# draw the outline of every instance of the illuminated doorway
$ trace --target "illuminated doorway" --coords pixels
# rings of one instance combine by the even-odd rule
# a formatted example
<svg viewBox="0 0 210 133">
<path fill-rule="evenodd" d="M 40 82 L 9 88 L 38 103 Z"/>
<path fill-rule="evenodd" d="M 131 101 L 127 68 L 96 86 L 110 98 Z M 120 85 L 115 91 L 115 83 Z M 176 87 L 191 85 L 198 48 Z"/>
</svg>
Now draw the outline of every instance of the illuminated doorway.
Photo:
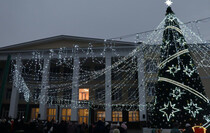
<svg viewBox="0 0 210 133">
<path fill-rule="evenodd" d="M 39 108 L 32 108 L 31 113 L 31 120 L 37 119 L 38 117 L 39 112 Z"/>
<path fill-rule="evenodd" d="M 105 111 L 97 111 L 97 121 L 101 120 L 102 121 L 104 122 L 105 120 Z"/>
<path fill-rule="evenodd" d="M 113 111 L 112 114 L 112 121 L 115 122 L 122 122 L 122 111 Z"/>
<path fill-rule="evenodd" d="M 139 111 L 129 111 L 129 122 L 135 122 L 139 121 Z"/>
<path fill-rule="evenodd" d="M 89 113 L 88 109 L 79 109 L 79 113 L 78 111 L 79 117 L 79 122 L 81 125 L 84 121 L 85 124 L 88 124 L 88 119 Z"/>
<path fill-rule="evenodd" d="M 64 108 L 63 110 L 62 108 L 62 120 L 66 121 L 70 121 L 71 119 L 71 109 Z"/>
<path fill-rule="evenodd" d="M 54 108 L 49 108 L 47 111 L 47 119 L 48 121 L 55 120 L 56 116 L 56 109 Z"/>
</svg>

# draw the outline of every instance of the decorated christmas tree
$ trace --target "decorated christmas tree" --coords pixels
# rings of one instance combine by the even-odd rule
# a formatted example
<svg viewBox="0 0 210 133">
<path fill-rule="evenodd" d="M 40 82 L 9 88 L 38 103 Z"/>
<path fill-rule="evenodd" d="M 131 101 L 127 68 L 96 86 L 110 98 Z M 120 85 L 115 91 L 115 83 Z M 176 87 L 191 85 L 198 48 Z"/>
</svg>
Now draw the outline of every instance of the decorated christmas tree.
<svg viewBox="0 0 210 133">
<path fill-rule="evenodd" d="M 167 8 L 163 36 L 163 41 L 161 47 L 161 60 L 159 65 L 158 80 L 156 87 L 156 94 L 155 98 L 154 109 L 152 112 L 152 117 L 150 118 L 151 126 L 159 128 L 172 128 L 174 123 L 178 123 L 182 128 L 186 123 L 190 123 L 191 125 L 198 124 L 204 124 L 205 122 L 204 116 L 210 114 L 210 110 L 206 109 L 209 102 L 205 95 L 205 91 L 200 78 L 199 74 L 195 65 L 192 57 L 190 53 L 185 39 L 176 17 L 170 6 Z"/>
</svg>

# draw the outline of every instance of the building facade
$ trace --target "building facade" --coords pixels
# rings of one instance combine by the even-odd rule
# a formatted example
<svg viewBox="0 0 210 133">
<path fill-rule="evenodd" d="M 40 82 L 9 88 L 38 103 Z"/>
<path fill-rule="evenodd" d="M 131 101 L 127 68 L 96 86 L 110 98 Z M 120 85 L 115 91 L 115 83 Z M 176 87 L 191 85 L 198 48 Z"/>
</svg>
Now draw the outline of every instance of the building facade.
<svg viewBox="0 0 210 133">
<path fill-rule="evenodd" d="M 57 36 L 40 40 L 0 48 L 0 66 L 2 98 L 1 111 L 1 117 L 22 118 L 29 120 L 37 119 L 49 121 L 53 119 L 59 121 L 64 120 L 90 124 L 99 120 L 111 122 L 128 122 L 129 127 L 138 127 L 145 124 L 147 120 L 147 103 L 151 102 L 155 94 L 155 83 L 157 75 L 157 68 L 159 56 L 156 52 L 148 53 L 149 49 L 153 49 L 155 46 L 142 47 L 135 43 L 117 41 L 113 42 L 100 39 L 66 36 Z M 208 81 L 210 79 L 204 70 L 210 72 L 208 68 L 200 68 L 199 70 L 202 81 L 206 89 L 207 96 L 209 96 L 210 90 Z M 4 81 L 6 69 L 9 70 L 7 81 Z M 9 55 L 11 55 L 10 66 L 6 67 Z M 135 50 L 138 45 L 139 48 L 137 52 Z M 135 51 L 135 55 L 131 54 Z M 6 86 L 4 87 L 4 82 Z"/>
</svg>

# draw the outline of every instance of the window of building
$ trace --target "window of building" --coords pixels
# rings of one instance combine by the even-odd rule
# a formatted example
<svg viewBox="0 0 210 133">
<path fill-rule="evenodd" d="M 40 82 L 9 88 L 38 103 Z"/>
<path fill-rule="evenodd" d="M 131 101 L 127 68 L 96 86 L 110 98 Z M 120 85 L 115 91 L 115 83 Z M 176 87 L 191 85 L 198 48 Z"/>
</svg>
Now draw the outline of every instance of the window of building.
<svg viewBox="0 0 210 133">
<path fill-rule="evenodd" d="M 112 96 L 112 100 L 114 101 L 121 100 L 122 96 L 122 90 L 120 89 L 116 91 L 113 91 Z"/>
<path fill-rule="evenodd" d="M 23 93 L 19 93 L 19 100 L 24 100 L 24 93 L 22 92 Z"/>
<path fill-rule="evenodd" d="M 35 102 L 36 101 L 37 101 L 40 95 L 41 90 L 39 88 L 35 88 L 32 90 L 34 90 L 32 94 Z"/>
<path fill-rule="evenodd" d="M 9 114 L 9 108 L 5 108 L 5 106 L 2 110 L 2 118 L 7 118 Z"/>
<path fill-rule="evenodd" d="M 138 90 L 138 88 L 130 88 L 128 92 L 128 99 L 131 100 L 138 100 L 139 95 Z"/>
<path fill-rule="evenodd" d="M 100 121 L 105 121 L 105 111 L 97 111 L 97 121 L 102 120 Z"/>
<path fill-rule="evenodd" d="M 1 77 L 0 75 L 0 80 L 2 80 L 3 70 L 4 69 L 0 68 L 0 73 Z"/>
<path fill-rule="evenodd" d="M 25 115 L 25 108 L 21 107 L 18 108 L 17 118 L 19 119 L 23 119 Z"/>
<path fill-rule="evenodd" d="M 122 111 L 113 111 L 112 114 L 112 121 L 115 122 L 122 122 Z"/>
<path fill-rule="evenodd" d="M 55 104 L 57 101 L 57 93 L 55 89 L 50 89 L 48 93 L 48 103 Z"/>
<path fill-rule="evenodd" d="M 47 111 L 47 120 L 50 121 L 53 119 L 54 121 L 56 117 L 56 109 L 52 108 L 49 108 Z"/>
<path fill-rule="evenodd" d="M 157 61 L 151 60 L 147 60 L 146 63 L 146 72 L 149 73 L 157 73 L 157 69 L 158 71 L 157 66 Z"/>
<path fill-rule="evenodd" d="M 129 111 L 129 122 L 135 122 L 139 121 L 139 111 Z"/>
<path fill-rule="evenodd" d="M 79 89 L 79 100 L 89 100 L 89 89 L 87 88 L 81 88 L 83 89 Z"/>
<path fill-rule="evenodd" d="M 105 90 L 103 89 L 97 89 L 95 92 L 95 100 L 105 100 Z"/>
<path fill-rule="evenodd" d="M 151 82 L 147 83 L 147 95 L 150 96 L 154 96 L 155 94 L 155 83 Z"/>
<path fill-rule="evenodd" d="M 7 89 L 6 95 L 6 99 L 9 100 L 10 100 L 12 91 L 12 89 L 8 88 L 10 89 Z"/>
<path fill-rule="evenodd" d="M 39 108 L 32 108 L 31 113 L 31 119 L 37 119 L 38 117 L 39 112 Z"/>
<path fill-rule="evenodd" d="M 72 93 L 72 89 L 68 89 L 70 90 L 65 90 L 63 94 L 63 97 L 64 101 L 70 101 L 71 99 Z"/>
<path fill-rule="evenodd" d="M 63 110 L 62 108 L 62 120 L 69 121 L 71 120 L 71 109 L 64 108 Z"/>
<path fill-rule="evenodd" d="M 85 124 L 88 124 L 88 119 L 89 113 L 88 109 L 79 109 L 79 122 L 81 125 L 84 121 Z"/>
</svg>

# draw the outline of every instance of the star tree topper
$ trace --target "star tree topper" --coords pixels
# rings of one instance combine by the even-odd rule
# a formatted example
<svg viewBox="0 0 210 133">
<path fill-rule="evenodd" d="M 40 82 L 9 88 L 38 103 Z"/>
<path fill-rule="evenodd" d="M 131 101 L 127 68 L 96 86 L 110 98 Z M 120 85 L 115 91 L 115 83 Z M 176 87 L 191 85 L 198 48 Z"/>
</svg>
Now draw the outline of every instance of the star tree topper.
<svg viewBox="0 0 210 133">
<path fill-rule="evenodd" d="M 171 0 L 167 0 L 165 3 L 166 5 L 171 6 L 173 2 Z"/>
<path fill-rule="evenodd" d="M 163 113 L 164 113 L 163 116 L 166 116 L 168 122 L 170 119 L 170 118 L 176 116 L 173 114 L 180 111 L 180 109 L 176 108 L 175 109 L 175 104 L 172 104 L 170 100 L 167 105 L 165 104 L 164 103 L 164 108 L 158 110 Z"/>
</svg>

